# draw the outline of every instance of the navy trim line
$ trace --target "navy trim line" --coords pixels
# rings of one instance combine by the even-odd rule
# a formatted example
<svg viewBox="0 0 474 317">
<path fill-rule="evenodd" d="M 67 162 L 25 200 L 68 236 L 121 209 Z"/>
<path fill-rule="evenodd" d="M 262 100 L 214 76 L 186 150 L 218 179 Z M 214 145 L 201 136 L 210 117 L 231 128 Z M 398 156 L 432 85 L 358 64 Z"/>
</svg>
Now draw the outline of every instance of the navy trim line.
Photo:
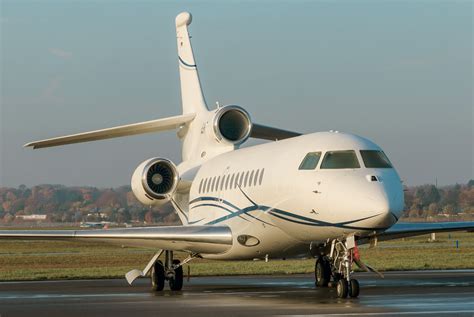
<svg viewBox="0 0 474 317">
<path fill-rule="evenodd" d="M 189 67 L 196 68 L 196 64 L 193 65 L 191 64 L 186 63 L 179 55 L 178 57 L 180 62 L 185 66 Z"/>
<path fill-rule="evenodd" d="M 258 205 L 254 202 L 242 191 L 244 195 L 253 205 L 247 207 L 242 209 L 239 208 L 227 201 L 216 197 L 206 196 L 196 198 L 190 201 L 190 205 L 197 202 L 204 201 L 212 201 L 221 202 L 237 210 L 234 212 L 225 207 L 214 204 L 204 203 L 190 207 L 191 209 L 203 206 L 210 206 L 220 208 L 231 213 L 231 214 L 221 217 L 206 223 L 206 225 L 213 225 L 236 217 L 240 217 L 244 214 L 264 223 L 274 226 L 274 225 L 259 219 L 250 214 L 250 212 L 259 210 L 280 219 L 299 224 L 305 225 L 322 227 L 323 226 L 361 230 L 382 230 L 387 228 L 374 228 L 362 227 L 351 225 L 357 222 L 373 218 L 381 214 L 378 214 L 362 218 L 337 223 L 333 223 L 317 220 L 282 210 L 262 205 Z"/>
</svg>

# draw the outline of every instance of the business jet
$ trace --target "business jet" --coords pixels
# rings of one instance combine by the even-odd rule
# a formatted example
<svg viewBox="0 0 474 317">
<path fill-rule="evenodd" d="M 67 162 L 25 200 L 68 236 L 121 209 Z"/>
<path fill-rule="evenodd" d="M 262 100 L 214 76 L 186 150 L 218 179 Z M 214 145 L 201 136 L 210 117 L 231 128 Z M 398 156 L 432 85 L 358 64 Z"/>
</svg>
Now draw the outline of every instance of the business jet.
<svg viewBox="0 0 474 317">
<path fill-rule="evenodd" d="M 0 231 L 0 238 L 43 239 L 74 239 L 154 248 L 158 250 L 143 270 L 135 269 L 124 275 L 130 284 L 139 277 L 150 275 L 152 291 L 163 291 L 166 281 L 173 292 L 183 288 L 183 265 L 197 258 L 220 260 L 240 260 L 315 257 L 315 283 L 317 287 L 335 286 L 339 298 L 359 296 L 359 283 L 353 276 L 354 263 L 367 271 L 378 271 L 361 261 L 357 246 L 363 244 L 375 245 L 379 241 L 436 232 L 474 229 L 474 222 L 460 223 L 397 224 L 404 207 L 403 187 L 399 175 L 381 148 L 370 140 L 353 134 L 334 131 L 303 134 L 256 123 L 245 109 L 237 105 L 220 106 L 213 110 L 208 109 L 203 93 L 188 31 L 192 18 L 190 13 L 184 12 L 175 17 L 182 104 L 182 115 L 33 142 L 24 145 L 36 149 L 175 129 L 182 144 L 182 163 L 176 164 L 167 158 L 157 157 L 151 158 L 138 165 L 131 178 L 131 186 L 134 194 L 141 203 L 151 206 L 172 206 L 182 222 L 182 226 L 167 226 L 88 230 Z M 250 138 L 268 140 L 263 144 L 240 148 Z M 177 250 L 189 255 L 181 262 L 172 255 Z"/>
</svg>

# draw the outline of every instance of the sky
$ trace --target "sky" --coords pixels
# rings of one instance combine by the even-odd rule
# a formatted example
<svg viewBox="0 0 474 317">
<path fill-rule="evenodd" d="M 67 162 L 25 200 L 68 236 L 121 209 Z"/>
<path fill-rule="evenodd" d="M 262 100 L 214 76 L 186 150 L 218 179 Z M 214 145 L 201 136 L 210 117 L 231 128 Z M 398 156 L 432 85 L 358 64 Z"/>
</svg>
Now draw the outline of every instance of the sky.
<svg viewBox="0 0 474 317">
<path fill-rule="evenodd" d="M 180 144 L 174 132 L 136 136 L 40 150 L 25 149 L 21 146 L 29 141 L 181 114 L 174 18 L 180 11 L 189 11 L 194 15 L 190 33 L 205 96 L 210 108 L 215 108 L 215 102 L 241 105 L 249 112 L 255 122 L 305 133 L 336 130 L 358 134 L 372 140 L 383 148 L 407 185 L 465 183 L 474 177 L 473 85 L 473 2 L 469 1 L 133 1 L 47 1 L 1 0 L 0 8 L 0 186 L 54 184 L 114 187 L 129 184 L 131 175 L 140 162 L 155 156 L 165 157 L 180 163 Z"/>
</svg>

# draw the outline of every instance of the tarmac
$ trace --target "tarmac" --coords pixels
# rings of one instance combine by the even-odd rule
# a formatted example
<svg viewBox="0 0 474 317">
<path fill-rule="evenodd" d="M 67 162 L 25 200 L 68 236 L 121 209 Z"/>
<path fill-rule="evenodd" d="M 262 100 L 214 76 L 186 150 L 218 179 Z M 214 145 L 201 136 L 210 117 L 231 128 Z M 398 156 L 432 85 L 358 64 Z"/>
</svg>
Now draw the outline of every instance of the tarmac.
<svg viewBox="0 0 474 317">
<path fill-rule="evenodd" d="M 435 315 L 452 316 L 474 316 L 474 270 L 455 270 L 453 271 L 424 271 L 386 272 L 384 280 L 370 273 L 356 273 L 355 277 L 359 280 L 362 289 L 358 299 L 338 299 L 334 288 L 315 288 L 313 275 L 257 276 L 196 277 L 185 283 L 183 291 L 175 292 L 167 290 L 157 293 L 150 292 L 149 278 L 139 279 L 134 286 L 129 286 L 124 279 L 106 280 L 76 280 L 17 282 L 0 282 L 0 317 L 27 316 L 208 316 L 214 317 L 245 316 L 407 316 L 431 316 Z"/>
</svg>

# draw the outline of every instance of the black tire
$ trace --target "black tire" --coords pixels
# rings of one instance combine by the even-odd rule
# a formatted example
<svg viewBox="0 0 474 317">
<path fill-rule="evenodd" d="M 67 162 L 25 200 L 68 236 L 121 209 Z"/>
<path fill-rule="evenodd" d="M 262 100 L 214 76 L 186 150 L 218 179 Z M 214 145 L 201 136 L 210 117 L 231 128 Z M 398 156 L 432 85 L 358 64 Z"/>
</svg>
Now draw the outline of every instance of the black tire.
<svg viewBox="0 0 474 317">
<path fill-rule="evenodd" d="M 318 257 L 315 264 L 315 278 L 316 282 L 315 283 L 317 287 L 327 287 L 330 280 L 331 273 L 330 266 L 329 262 L 323 257 Z"/>
<path fill-rule="evenodd" d="M 164 289 L 165 279 L 165 274 L 163 265 L 161 261 L 157 261 L 152 267 L 151 272 L 151 277 L 152 291 L 161 291 Z"/>
<path fill-rule="evenodd" d="M 183 268 L 182 266 L 178 266 L 180 267 L 176 268 L 174 273 L 175 273 L 173 278 L 170 278 L 169 283 L 170 289 L 173 291 L 179 291 L 182 289 L 183 285 Z M 173 260 L 173 264 L 178 264 L 181 262 L 178 260 Z"/>
<path fill-rule="evenodd" d="M 340 279 L 337 283 L 336 289 L 337 295 L 340 298 L 345 298 L 348 296 L 349 286 L 348 288 L 348 283 L 346 279 Z"/>
<path fill-rule="evenodd" d="M 360 291 L 359 282 L 355 279 L 351 279 L 349 283 L 349 295 L 351 298 L 355 298 L 358 297 Z"/>
</svg>

